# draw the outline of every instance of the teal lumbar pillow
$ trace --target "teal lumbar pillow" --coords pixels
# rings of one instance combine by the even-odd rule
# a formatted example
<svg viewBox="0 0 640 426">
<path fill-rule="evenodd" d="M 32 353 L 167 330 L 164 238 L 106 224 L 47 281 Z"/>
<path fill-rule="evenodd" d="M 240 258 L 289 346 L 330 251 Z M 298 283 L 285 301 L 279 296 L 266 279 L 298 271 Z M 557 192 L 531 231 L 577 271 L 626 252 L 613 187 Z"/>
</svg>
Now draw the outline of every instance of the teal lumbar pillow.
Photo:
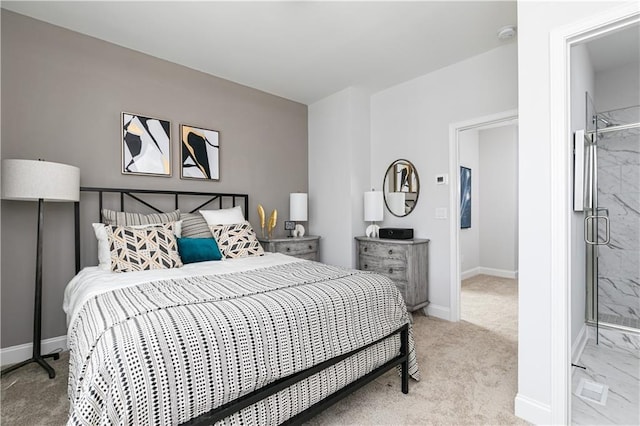
<svg viewBox="0 0 640 426">
<path fill-rule="evenodd" d="M 214 238 L 177 238 L 178 250 L 183 263 L 185 264 L 192 263 L 215 260 L 222 260 L 222 255 Z"/>
</svg>

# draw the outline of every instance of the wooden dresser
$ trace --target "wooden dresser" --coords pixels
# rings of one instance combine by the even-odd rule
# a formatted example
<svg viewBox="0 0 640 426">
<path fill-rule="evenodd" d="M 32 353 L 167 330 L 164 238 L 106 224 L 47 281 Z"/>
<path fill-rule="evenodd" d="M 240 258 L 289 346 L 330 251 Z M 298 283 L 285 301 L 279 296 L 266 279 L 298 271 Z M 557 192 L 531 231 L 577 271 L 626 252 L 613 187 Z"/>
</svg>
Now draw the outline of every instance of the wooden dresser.
<svg viewBox="0 0 640 426">
<path fill-rule="evenodd" d="M 428 239 L 397 240 L 362 237 L 355 237 L 357 254 L 356 269 L 376 272 L 388 277 L 394 281 L 405 301 L 408 310 L 413 311 L 425 307 L 429 304 L 428 297 Z"/>
<path fill-rule="evenodd" d="M 319 261 L 319 236 L 305 236 L 301 237 L 277 238 L 267 239 L 269 238 L 258 238 L 265 251 L 281 253 L 308 260 Z"/>
</svg>

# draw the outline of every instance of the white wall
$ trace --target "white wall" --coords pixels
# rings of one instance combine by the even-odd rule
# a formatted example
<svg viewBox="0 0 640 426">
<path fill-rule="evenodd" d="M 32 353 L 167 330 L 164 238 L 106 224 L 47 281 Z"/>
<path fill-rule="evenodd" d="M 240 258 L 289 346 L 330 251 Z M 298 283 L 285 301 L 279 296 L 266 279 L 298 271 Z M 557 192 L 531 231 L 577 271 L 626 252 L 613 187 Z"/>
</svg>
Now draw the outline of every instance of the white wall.
<svg viewBox="0 0 640 426">
<path fill-rule="evenodd" d="M 571 235 L 571 331 L 571 346 L 575 345 L 585 323 L 586 307 L 586 250 L 584 240 L 584 212 L 573 212 L 570 219 Z M 586 128 L 586 101 L 585 92 L 589 93 L 592 100 L 595 96 L 594 83 L 594 72 L 587 47 L 583 44 L 572 47 L 570 52 L 571 82 L 571 133 Z"/>
<path fill-rule="evenodd" d="M 480 190 L 480 182 L 479 145 L 478 130 L 472 129 L 460 132 L 458 140 L 459 144 L 459 161 L 460 165 L 472 169 L 472 193 L 471 228 L 464 229 L 460 229 L 459 237 L 460 263 L 461 277 L 464 279 L 475 275 L 478 269 L 481 265 L 480 260 L 480 205 L 481 201 Z"/>
<path fill-rule="evenodd" d="M 449 186 L 435 184 L 435 175 L 448 173 L 449 157 L 449 124 L 517 108 L 517 48 L 514 42 L 372 95 L 371 102 L 371 182 L 376 185 L 381 181 L 389 164 L 399 158 L 406 158 L 414 163 L 420 177 L 421 191 L 419 200 L 414 211 L 404 218 L 386 216 L 384 226 L 410 227 L 415 229 L 415 237 L 430 238 L 429 281 L 430 306 L 428 312 L 432 315 L 448 319 L 450 314 L 450 239 L 450 211 L 446 220 L 434 218 L 436 208 L 449 208 Z"/>
<path fill-rule="evenodd" d="M 465 279 L 478 274 L 485 274 L 508 277 L 516 277 L 518 244 L 517 237 L 517 160 L 517 125 L 509 125 L 483 129 L 472 129 L 459 132 L 459 161 L 461 166 L 472 168 L 472 227 L 467 229 L 460 229 L 461 278 Z"/>
<path fill-rule="evenodd" d="M 640 105 L 640 64 L 636 63 L 631 63 L 622 67 L 605 70 L 595 73 L 595 94 L 596 106 L 599 112 Z"/>
<path fill-rule="evenodd" d="M 321 236 L 320 255 L 322 262 L 352 268 L 355 264 L 355 251 L 354 236 L 364 235 L 365 223 L 363 219 L 363 193 L 370 189 L 369 104 L 369 95 L 366 91 L 356 88 L 348 88 L 308 106 L 309 134 L 309 216 L 308 227 L 310 234 Z"/>
<path fill-rule="evenodd" d="M 540 2 L 518 1 L 519 149 L 519 194 L 527 194 L 519 199 L 519 222 L 524 225 L 519 227 L 520 252 L 519 263 L 519 309 L 518 394 L 515 405 L 517 415 L 533 423 L 551 423 L 553 414 L 566 404 L 566 395 L 558 395 L 552 402 L 551 358 L 563 355 L 551 353 L 551 278 L 551 251 L 554 241 L 563 236 L 552 236 L 550 219 L 556 212 L 552 210 L 550 137 L 551 104 L 550 99 L 550 32 L 587 18 L 596 18 L 604 11 L 621 6 L 615 2 Z"/>
<path fill-rule="evenodd" d="M 484 273 L 506 276 L 515 276 L 517 272 L 517 262 L 518 244 L 517 235 L 518 191 L 517 186 L 518 180 L 517 165 L 518 161 L 517 140 L 517 125 L 511 125 L 479 130 L 479 175 L 479 192 L 480 196 L 479 217 L 479 229 L 480 265 Z"/>
</svg>

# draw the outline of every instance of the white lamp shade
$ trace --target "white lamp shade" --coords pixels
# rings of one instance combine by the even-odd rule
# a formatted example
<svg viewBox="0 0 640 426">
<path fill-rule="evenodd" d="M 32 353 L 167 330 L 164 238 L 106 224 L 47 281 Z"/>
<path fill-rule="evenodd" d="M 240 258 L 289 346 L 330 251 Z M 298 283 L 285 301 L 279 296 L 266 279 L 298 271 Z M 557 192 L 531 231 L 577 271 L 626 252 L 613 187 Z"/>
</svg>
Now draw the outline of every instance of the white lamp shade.
<svg viewBox="0 0 640 426">
<path fill-rule="evenodd" d="M 79 168 L 63 164 L 44 161 L 15 159 L 7 159 L 2 161 L 2 198 L 10 200 L 35 200 L 42 199 L 46 201 L 79 201 L 80 173 Z"/>
<path fill-rule="evenodd" d="M 308 221 L 308 193 L 290 193 L 290 210 L 289 219 L 292 221 Z"/>
<path fill-rule="evenodd" d="M 364 221 L 382 221 L 384 212 L 383 197 L 382 191 L 369 191 L 364 193 Z"/>
<path fill-rule="evenodd" d="M 390 211 L 396 215 L 401 216 L 405 214 L 405 192 L 390 192 L 387 196 L 387 204 Z"/>
</svg>

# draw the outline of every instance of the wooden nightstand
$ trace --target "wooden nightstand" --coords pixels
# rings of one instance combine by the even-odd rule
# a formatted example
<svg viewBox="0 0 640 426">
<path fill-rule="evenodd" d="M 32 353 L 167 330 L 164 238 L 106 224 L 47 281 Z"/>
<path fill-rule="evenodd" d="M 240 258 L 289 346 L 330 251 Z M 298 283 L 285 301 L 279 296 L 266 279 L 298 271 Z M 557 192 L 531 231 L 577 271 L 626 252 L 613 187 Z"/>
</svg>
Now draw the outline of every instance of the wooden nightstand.
<svg viewBox="0 0 640 426">
<path fill-rule="evenodd" d="M 281 253 L 308 260 L 319 261 L 319 236 L 305 236 L 301 237 L 277 238 L 267 239 L 269 238 L 258 238 L 265 251 Z"/>
<path fill-rule="evenodd" d="M 356 269 L 377 272 L 390 278 L 397 286 L 405 301 L 408 310 L 413 311 L 425 307 L 429 304 L 428 297 L 428 246 L 429 240 L 425 239 L 399 240 L 359 237 L 355 237 L 357 254 Z"/>
</svg>

